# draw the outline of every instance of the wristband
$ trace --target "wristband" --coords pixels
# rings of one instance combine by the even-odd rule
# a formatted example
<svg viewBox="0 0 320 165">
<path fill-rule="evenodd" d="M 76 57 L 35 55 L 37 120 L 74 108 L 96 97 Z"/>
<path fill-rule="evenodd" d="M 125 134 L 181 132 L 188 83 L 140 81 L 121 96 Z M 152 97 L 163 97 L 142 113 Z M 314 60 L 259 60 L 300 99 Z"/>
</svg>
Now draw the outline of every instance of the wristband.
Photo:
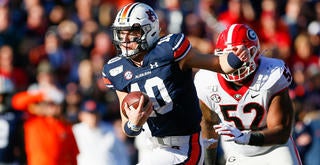
<svg viewBox="0 0 320 165">
<path fill-rule="evenodd" d="M 141 128 L 143 127 L 132 124 L 129 120 L 127 123 L 128 128 L 129 128 L 134 131 L 136 131 L 136 132 L 141 130 Z"/>
<path fill-rule="evenodd" d="M 262 133 L 258 132 L 252 132 L 251 135 L 250 139 L 248 144 L 250 145 L 259 146 L 263 146 L 265 137 L 264 136 Z"/>
<path fill-rule="evenodd" d="M 124 126 L 124 130 L 127 135 L 130 136 L 136 136 L 140 134 L 142 130 L 142 127 L 137 126 L 131 123 L 130 122 L 129 120 Z"/>
<path fill-rule="evenodd" d="M 228 55 L 227 60 L 228 64 L 234 69 L 236 69 L 240 68 L 243 64 L 244 62 L 239 59 L 234 53 L 230 52 Z"/>
</svg>

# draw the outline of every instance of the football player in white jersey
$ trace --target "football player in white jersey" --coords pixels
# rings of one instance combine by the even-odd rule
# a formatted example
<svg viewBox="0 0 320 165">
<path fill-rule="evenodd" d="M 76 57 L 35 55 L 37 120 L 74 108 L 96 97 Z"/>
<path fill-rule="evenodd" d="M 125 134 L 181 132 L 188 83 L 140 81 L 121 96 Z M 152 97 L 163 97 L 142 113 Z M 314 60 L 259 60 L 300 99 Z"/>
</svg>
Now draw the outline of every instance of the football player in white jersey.
<svg viewBox="0 0 320 165">
<path fill-rule="evenodd" d="M 300 165 L 301 163 L 299 155 L 291 136 L 291 130 L 293 123 L 293 107 L 288 92 L 288 87 L 292 81 L 291 73 L 285 63 L 279 59 L 264 57 L 260 49 L 259 40 L 254 30 L 244 24 L 233 24 L 219 34 L 216 45 L 215 54 L 222 54 L 235 50 L 236 46 L 244 44 L 249 49 L 250 55 L 250 60 L 244 64 L 242 67 L 231 74 L 222 74 L 206 70 L 199 70 L 196 74 L 194 80 L 203 114 L 202 127 L 202 131 L 204 138 L 220 138 L 221 146 L 224 152 L 226 164 L 249 165 Z M 216 143 L 209 146 L 207 149 L 211 154 L 206 161 L 213 163 L 216 155 L 214 151 L 218 144 Z"/>
<path fill-rule="evenodd" d="M 106 86 L 116 91 L 120 104 L 127 93 L 134 91 L 140 91 L 144 92 L 149 96 L 150 100 L 146 107 L 142 106 L 144 100 L 142 98 L 137 109 L 125 107 L 126 116 L 121 112 L 122 127 L 125 134 L 133 137 L 138 135 L 142 132 L 150 132 L 151 140 L 155 145 L 151 153 L 144 159 L 139 162 L 139 164 L 166 164 L 182 164 L 203 165 L 202 141 L 200 132 L 201 112 L 197 95 L 193 82 L 193 75 L 192 68 L 203 68 L 225 73 L 230 73 L 241 66 L 248 58 L 249 50 L 241 44 L 236 51 L 220 56 L 203 55 L 195 54 L 191 49 L 191 44 L 185 35 L 181 33 L 174 34 L 170 34 L 160 37 L 159 21 L 158 17 L 152 8 L 146 4 L 137 2 L 124 6 L 118 13 L 113 24 L 113 41 L 120 55 L 110 60 L 104 65 L 103 72 L 103 78 Z"/>
</svg>

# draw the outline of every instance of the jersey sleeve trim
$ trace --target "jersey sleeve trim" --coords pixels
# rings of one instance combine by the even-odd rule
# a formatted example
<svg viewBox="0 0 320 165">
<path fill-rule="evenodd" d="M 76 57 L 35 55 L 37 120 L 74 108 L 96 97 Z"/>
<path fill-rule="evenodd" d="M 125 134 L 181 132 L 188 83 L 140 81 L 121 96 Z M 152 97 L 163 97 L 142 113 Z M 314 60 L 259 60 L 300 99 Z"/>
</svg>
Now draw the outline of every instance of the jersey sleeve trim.
<svg viewBox="0 0 320 165">
<path fill-rule="evenodd" d="M 182 34 L 181 37 L 175 46 L 174 48 L 173 46 L 173 52 L 175 53 L 173 53 L 175 61 L 179 61 L 181 59 L 190 51 L 191 47 L 191 45 L 189 41 L 185 36 L 186 35 Z"/>
<path fill-rule="evenodd" d="M 113 88 L 114 87 L 109 79 L 105 77 L 102 78 L 104 85 L 105 83 L 105 86 L 109 88 Z"/>
</svg>

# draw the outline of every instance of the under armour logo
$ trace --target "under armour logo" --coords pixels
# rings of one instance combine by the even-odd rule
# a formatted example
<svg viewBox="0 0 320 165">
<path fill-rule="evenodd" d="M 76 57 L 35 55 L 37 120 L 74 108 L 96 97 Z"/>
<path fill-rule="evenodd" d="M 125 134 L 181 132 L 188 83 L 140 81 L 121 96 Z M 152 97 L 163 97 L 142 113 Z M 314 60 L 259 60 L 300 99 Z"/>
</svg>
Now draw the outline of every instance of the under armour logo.
<svg viewBox="0 0 320 165">
<path fill-rule="evenodd" d="M 158 67 L 158 63 L 156 61 L 154 64 L 150 64 L 151 69 Z"/>
</svg>

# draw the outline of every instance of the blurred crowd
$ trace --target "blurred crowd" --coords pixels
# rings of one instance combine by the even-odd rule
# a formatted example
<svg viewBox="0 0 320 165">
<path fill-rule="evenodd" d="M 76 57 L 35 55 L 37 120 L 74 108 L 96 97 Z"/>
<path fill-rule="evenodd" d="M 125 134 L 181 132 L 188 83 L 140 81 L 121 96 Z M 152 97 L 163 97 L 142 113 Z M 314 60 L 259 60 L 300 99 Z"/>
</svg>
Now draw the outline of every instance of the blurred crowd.
<svg viewBox="0 0 320 165">
<path fill-rule="evenodd" d="M 112 44 L 112 31 L 111 26 L 116 13 L 123 6 L 136 0 L 0 0 L 0 163 L 24 164 L 29 161 L 39 165 L 40 158 L 50 155 L 52 164 L 88 164 L 87 162 L 94 164 L 108 164 L 112 162 L 123 165 L 136 163 L 140 156 L 137 150 L 139 143 L 134 143 L 135 139 L 126 137 L 122 132 L 120 126 L 120 116 L 118 102 L 114 92 L 105 87 L 101 77 L 102 65 L 117 54 Z M 282 59 L 287 63 L 291 70 L 294 82 L 290 88 L 290 95 L 293 101 L 296 113 L 293 137 L 296 141 L 298 149 L 305 164 L 319 164 L 320 140 L 320 1 L 314 0 L 288 0 L 282 1 L 270 0 L 141 0 L 154 8 L 159 16 L 161 31 L 161 36 L 170 33 L 184 33 L 189 39 L 195 50 L 201 53 L 213 54 L 217 34 L 227 26 L 234 23 L 245 23 L 251 26 L 258 34 L 263 55 Z"/>
</svg>

